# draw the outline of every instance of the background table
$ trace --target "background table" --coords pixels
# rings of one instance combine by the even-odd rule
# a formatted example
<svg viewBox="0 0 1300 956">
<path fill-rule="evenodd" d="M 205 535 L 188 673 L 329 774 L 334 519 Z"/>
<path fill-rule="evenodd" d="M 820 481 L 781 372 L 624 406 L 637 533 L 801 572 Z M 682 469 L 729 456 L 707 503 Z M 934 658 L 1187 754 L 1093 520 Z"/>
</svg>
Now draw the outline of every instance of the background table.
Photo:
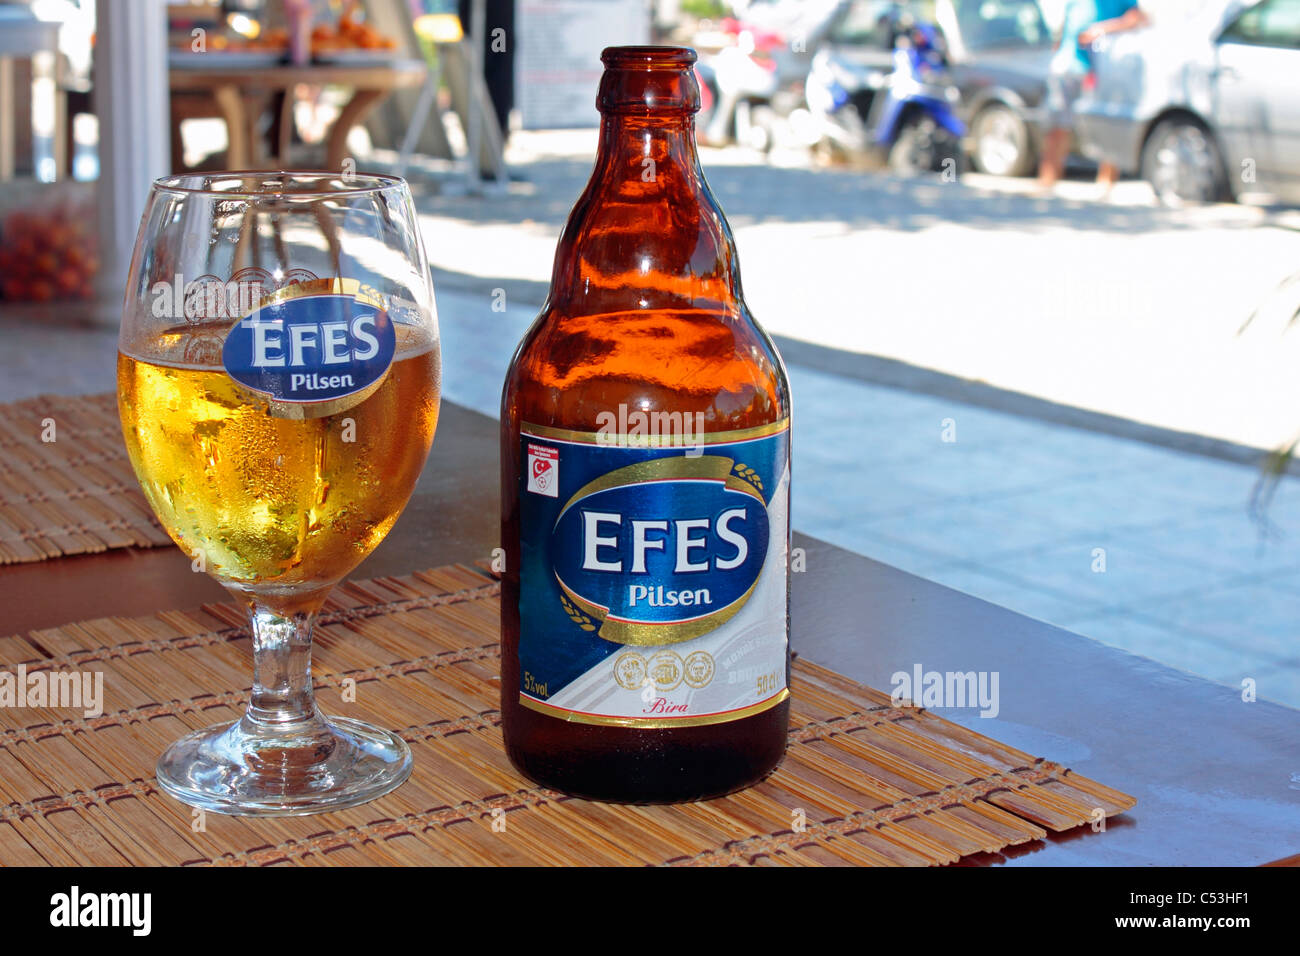
<svg viewBox="0 0 1300 956">
<path fill-rule="evenodd" d="M 272 162 L 285 159 L 292 120 L 293 90 L 298 84 L 344 86 L 354 91 L 327 133 L 326 169 L 339 169 L 347 155 L 347 135 L 381 100 L 395 89 L 421 85 L 428 70 L 422 61 L 399 60 L 379 65 L 333 65 L 275 66 L 252 69 L 219 65 L 219 52 L 211 55 L 218 65 L 207 67 L 172 67 L 168 76 L 173 93 L 198 93 L 210 96 L 226 124 L 228 140 L 227 169 L 252 169 L 263 159 L 258 155 L 255 124 L 268 98 L 277 93 L 285 93 L 283 110 L 280 116 L 275 156 L 266 158 Z M 177 151 L 174 132 L 173 163 L 178 166 L 181 154 Z"/>
<path fill-rule="evenodd" d="M 806 550 L 806 570 L 793 576 L 792 643 L 798 654 L 885 691 L 894 672 L 913 669 L 999 671 L 1001 711 L 996 719 L 981 719 L 975 710 L 939 710 L 949 719 L 1137 796 L 1138 806 L 1099 834 L 1068 833 L 986 858 L 982 862 L 1063 865 L 1255 865 L 1300 853 L 1300 789 L 1290 789 L 1290 774 L 1300 771 L 1300 712 L 1267 702 L 1244 703 L 1239 692 L 1128 654 L 797 533 L 794 544 Z M 489 558 L 498 541 L 498 426 L 494 420 L 445 402 L 434 448 L 411 503 L 388 538 L 352 576 L 363 578 Z M 189 559 L 172 548 L 125 550 L 0 568 L 0 631 L 10 634 L 96 616 L 141 614 L 226 598 L 209 577 L 191 571 Z"/>
</svg>

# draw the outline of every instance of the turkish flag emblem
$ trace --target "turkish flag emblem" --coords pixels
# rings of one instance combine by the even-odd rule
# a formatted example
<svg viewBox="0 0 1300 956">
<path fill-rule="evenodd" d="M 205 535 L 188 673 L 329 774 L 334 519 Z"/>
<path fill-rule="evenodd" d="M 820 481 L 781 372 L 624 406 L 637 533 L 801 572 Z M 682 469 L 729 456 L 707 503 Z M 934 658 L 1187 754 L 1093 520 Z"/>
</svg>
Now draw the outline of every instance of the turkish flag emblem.
<svg viewBox="0 0 1300 956">
<path fill-rule="evenodd" d="M 549 497 L 558 497 L 558 476 L 559 454 L 556 448 L 529 443 L 527 459 L 527 491 Z"/>
</svg>

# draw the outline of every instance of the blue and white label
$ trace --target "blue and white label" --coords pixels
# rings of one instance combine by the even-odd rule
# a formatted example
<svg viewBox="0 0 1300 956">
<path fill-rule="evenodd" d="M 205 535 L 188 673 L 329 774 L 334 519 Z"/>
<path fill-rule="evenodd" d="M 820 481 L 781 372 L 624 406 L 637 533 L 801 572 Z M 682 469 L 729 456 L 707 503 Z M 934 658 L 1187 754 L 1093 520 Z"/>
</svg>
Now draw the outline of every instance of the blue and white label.
<svg viewBox="0 0 1300 956">
<path fill-rule="evenodd" d="M 648 447 L 609 442 L 605 436 L 524 425 L 521 452 L 528 472 L 521 476 L 520 694 L 523 705 L 566 720 L 634 726 L 665 726 L 713 723 L 749 716 L 785 699 L 787 667 L 788 421 L 745 431 L 706 435 L 703 447 Z"/>
<path fill-rule="evenodd" d="M 335 413 L 369 396 L 385 379 L 396 352 L 396 330 L 377 296 L 366 295 L 354 281 L 325 279 L 292 285 L 270 296 L 232 327 L 223 344 L 223 367 L 234 380 L 269 399 L 273 412 L 302 418 Z"/>
</svg>

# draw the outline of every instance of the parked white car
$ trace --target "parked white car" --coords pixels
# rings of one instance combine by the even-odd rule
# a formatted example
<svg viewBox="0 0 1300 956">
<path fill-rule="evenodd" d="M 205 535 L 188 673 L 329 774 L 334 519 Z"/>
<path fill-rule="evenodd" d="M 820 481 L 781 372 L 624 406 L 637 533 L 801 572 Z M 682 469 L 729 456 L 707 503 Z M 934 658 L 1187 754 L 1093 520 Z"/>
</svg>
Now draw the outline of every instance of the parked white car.
<svg viewBox="0 0 1300 956">
<path fill-rule="evenodd" d="M 1096 83 L 1076 104 L 1076 131 L 1082 151 L 1092 159 L 1114 162 L 1122 170 L 1148 180 L 1164 203 L 1232 199 L 1244 193 L 1268 193 L 1288 202 L 1300 202 L 1300 0 L 1238 0 L 1230 3 L 1212 3 L 1185 21 L 1114 36 L 1094 56 Z"/>
</svg>

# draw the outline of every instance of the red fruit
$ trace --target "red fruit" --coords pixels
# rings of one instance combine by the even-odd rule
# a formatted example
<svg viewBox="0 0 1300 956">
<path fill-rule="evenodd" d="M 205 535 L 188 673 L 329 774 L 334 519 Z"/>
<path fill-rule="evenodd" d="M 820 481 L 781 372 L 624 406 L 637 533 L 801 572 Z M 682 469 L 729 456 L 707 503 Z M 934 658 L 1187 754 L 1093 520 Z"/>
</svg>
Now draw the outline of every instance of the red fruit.
<svg viewBox="0 0 1300 956">
<path fill-rule="evenodd" d="M 72 231 L 69 225 L 65 223 L 52 223 L 48 231 L 48 236 L 51 246 L 56 250 L 60 250 L 68 246 L 72 243 L 74 236 Z"/>
</svg>

